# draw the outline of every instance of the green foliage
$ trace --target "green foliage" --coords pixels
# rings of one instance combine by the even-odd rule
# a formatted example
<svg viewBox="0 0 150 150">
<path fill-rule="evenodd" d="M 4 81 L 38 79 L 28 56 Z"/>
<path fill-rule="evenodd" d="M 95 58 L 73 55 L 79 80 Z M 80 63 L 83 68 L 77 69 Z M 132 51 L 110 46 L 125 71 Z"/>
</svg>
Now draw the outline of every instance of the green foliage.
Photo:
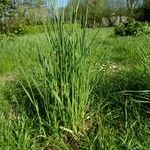
<svg viewBox="0 0 150 150">
<path fill-rule="evenodd" d="M 12 1 L 10 0 L 1 0 L 0 3 L 0 18 L 5 16 L 6 17 L 7 16 L 11 16 L 15 10 L 15 8 Z"/>
<path fill-rule="evenodd" d="M 3 0 L 5 1 L 0 1 L 0 34 L 8 34 L 6 35 L 10 34 L 13 35 L 11 34 L 19 35 L 24 34 L 26 33 L 26 29 L 23 22 L 22 23 L 22 19 L 19 17 L 16 6 L 15 5 L 15 1 L 7 0 Z M 16 16 L 17 14 L 17 18 Z"/>
<path fill-rule="evenodd" d="M 150 32 L 150 28 L 148 23 L 146 22 L 141 22 L 133 20 L 129 20 L 128 22 L 121 23 L 116 27 L 115 28 L 115 33 L 116 35 L 125 36 L 137 36 L 143 34 L 149 34 Z"/>
</svg>

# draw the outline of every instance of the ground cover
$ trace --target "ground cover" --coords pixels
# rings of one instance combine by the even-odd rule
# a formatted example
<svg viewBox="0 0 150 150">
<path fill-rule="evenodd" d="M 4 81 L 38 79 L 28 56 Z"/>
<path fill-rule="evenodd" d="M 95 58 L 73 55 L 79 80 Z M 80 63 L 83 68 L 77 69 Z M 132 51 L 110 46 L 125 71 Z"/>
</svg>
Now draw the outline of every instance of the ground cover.
<svg viewBox="0 0 150 150">
<path fill-rule="evenodd" d="M 73 110 L 66 110 L 74 116 L 62 113 L 60 118 L 54 117 L 54 118 L 62 121 L 61 126 L 55 122 L 51 122 L 53 118 L 46 118 L 50 123 L 42 121 L 47 112 L 43 103 L 34 103 L 34 100 L 44 98 L 49 98 L 47 86 L 47 81 L 54 82 L 54 88 L 56 83 L 54 79 L 47 79 L 48 77 L 43 74 L 43 67 L 40 68 L 41 64 L 49 63 L 44 61 L 49 55 L 50 44 L 46 37 L 46 33 L 42 33 L 31 35 L 26 35 L 12 39 L 4 39 L 0 41 L 0 115 L 0 149 L 14 149 L 18 150 L 39 149 L 94 149 L 142 149 L 150 149 L 150 91 L 150 63 L 150 50 L 149 35 L 142 35 L 138 37 L 120 37 L 114 36 L 114 28 L 101 28 L 99 29 L 86 29 L 85 42 L 90 43 L 91 38 L 97 33 L 91 48 L 90 59 L 89 57 L 81 63 L 79 68 L 77 68 L 77 76 L 71 76 L 63 80 L 67 83 L 74 83 L 68 79 L 73 79 L 78 83 L 74 89 L 81 87 L 77 94 L 81 96 L 80 100 L 86 99 L 87 108 L 85 112 L 82 111 L 86 103 L 80 103 L 81 108 L 74 107 Z M 88 84 L 86 80 L 83 83 L 90 85 L 90 93 L 86 86 L 80 85 L 82 78 L 77 78 L 78 76 L 82 77 L 86 73 L 87 80 L 90 79 Z M 67 84 L 63 83 L 64 94 L 62 97 L 65 99 L 71 97 L 66 94 L 70 88 Z M 64 111 L 58 103 L 57 105 L 61 110 L 52 110 L 53 116 L 57 116 L 54 112 Z M 65 59 L 60 59 L 63 64 L 67 66 L 71 64 L 73 66 L 72 60 L 68 65 Z M 56 86 L 56 90 L 59 94 L 62 87 Z M 81 50 L 85 49 L 80 45 L 74 45 L 75 47 L 80 46 Z M 45 72 L 50 74 L 53 69 L 53 65 L 49 73 L 47 70 Z M 77 39 L 75 35 L 72 46 Z M 54 72 L 59 78 L 60 73 Z M 42 110 L 38 110 L 38 105 L 40 105 Z M 84 114 L 84 120 L 79 116 Z M 40 54 L 39 50 L 47 55 Z M 67 55 L 72 56 L 69 50 Z M 87 75 L 90 67 L 90 76 Z M 58 42 L 54 47 L 60 46 Z M 44 112 L 44 114 L 39 114 L 36 112 Z M 68 107 L 72 104 L 65 103 Z M 64 47 L 68 44 L 67 42 L 63 45 Z M 82 110 L 80 115 L 78 110 Z M 57 36 L 52 38 L 59 39 Z M 42 58 L 41 63 L 38 59 Z M 42 124 L 37 123 L 41 120 Z M 46 90 L 45 94 L 42 89 Z M 85 92 L 85 96 L 81 94 Z M 29 101 L 33 102 L 33 106 Z M 56 62 L 53 59 L 52 63 Z M 84 72 L 85 67 L 87 72 Z"/>
</svg>

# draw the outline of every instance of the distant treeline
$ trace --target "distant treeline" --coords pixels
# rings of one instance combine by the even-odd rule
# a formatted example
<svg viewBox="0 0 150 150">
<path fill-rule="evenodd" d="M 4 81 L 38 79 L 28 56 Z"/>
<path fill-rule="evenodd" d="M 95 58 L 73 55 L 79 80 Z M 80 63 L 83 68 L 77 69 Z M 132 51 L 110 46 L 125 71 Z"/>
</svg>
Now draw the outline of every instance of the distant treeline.
<svg viewBox="0 0 150 150">
<path fill-rule="evenodd" d="M 134 18 L 138 20 L 145 21 L 150 21 L 150 0 L 69 0 L 67 4 L 68 5 L 66 5 L 62 7 L 58 7 L 60 13 L 63 9 L 64 11 L 64 19 L 66 23 L 71 20 L 72 20 L 73 23 L 75 20 L 80 23 L 84 26 L 85 22 L 86 22 L 89 27 L 101 26 L 103 25 L 112 26 L 119 22 L 120 22 L 124 19 L 121 18 Z M 8 19 L 10 19 L 17 20 L 13 18 L 18 18 L 20 22 L 22 22 L 26 25 L 31 25 L 38 24 L 38 25 L 42 24 L 48 20 L 53 19 L 55 6 L 53 0 L 2 0 L 4 1 L 0 1 L 0 22 L 8 21 Z"/>
</svg>

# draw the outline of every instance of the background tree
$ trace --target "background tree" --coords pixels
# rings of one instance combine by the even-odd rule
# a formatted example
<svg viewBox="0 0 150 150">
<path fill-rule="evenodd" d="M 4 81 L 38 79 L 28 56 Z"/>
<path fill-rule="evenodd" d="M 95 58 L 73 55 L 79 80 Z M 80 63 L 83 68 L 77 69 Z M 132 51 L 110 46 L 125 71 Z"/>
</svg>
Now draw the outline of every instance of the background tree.
<svg viewBox="0 0 150 150">
<path fill-rule="evenodd" d="M 150 0 L 144 0 L 144 17 L 143 17 L 145 21 L 150 21 Z"/>
<path fill-rule="evenodd" d="M 126 4 L 126 6 L 127 12 L 129 17 L 132 17 L 134 15 L 134 11 L 139 7 L 142 5 L 143 1 L 144 0 L 125 0 Z"/>
<path fill-rule="evenodd" d="M 26 25 L 41 24 L 44 22 L 42 21 L 46 19 L 47 16 L 48 18 L 48 9 L 47 11 L 45 4 L 46 6 L 46 0 L 18 0 L 17 2 L 17 6 L 19 14 L 21 18 L 24 18 Z"/>
<path fill-rule="evenodd" d="M 8 0 L 0 0 L 0 18 L 2 19 L 3 18 L 4 20 L 4 17 L 9 16 L 13 14 L 15 10 L 15 6 L 13 2 L 14 1 Z"/>
<path fill-rule="evenodd" d="M 102 16 L 105 2 L 103 1 L 105 0 L 89 0 L 88 6 L 89 10 L 88 8 L 89 17 L 88 15 L 88 21 L 94 26 L 100 26 L 102 20 Z"/>
<path fill-rule="evenodd" d="M 101 19 L 104 6 L 104 0 L 79 0 L 81 1 L 75 0 L 77 1 L 73 1 L 69 3 L 68 4 L 65 9 L 65 13 L 66 17 L 70 14 L 66 13 L 71 11 L 70 9 L 75 12 L 76 10 L 75 11 L 76 7 L 78 9 L 77 16 L 76 16 L 78 21 L 80 21 L 85 22 L 87 18 L 88 24 L 89 26 L 93 26 L 97 25 L 96 26 L 100 24 L 101 23 Z M 88 12 L 88 16 L 86 19 L 86 15 Z"/>
</svg>

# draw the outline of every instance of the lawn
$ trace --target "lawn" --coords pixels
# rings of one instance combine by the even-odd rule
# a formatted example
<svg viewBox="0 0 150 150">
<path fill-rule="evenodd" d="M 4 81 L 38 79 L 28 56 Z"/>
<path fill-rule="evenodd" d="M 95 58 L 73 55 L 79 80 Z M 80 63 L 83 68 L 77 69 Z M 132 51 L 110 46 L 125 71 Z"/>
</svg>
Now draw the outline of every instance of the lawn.
<svg viewBox="0 0 150 150">
<path fill-rule="evenodd" d="M 136 37 L 124 37 L 114 36 L 114 28 L 102 28 L 98 29 L 88 29 L 78 37 L 78 35 L 70 36 L 72 39 L 67 40 L 68 36 L 62 35 L 64 42 L 56 41 L 62 38 L 54 36 L 51 43 L 46 33 L 30 34 L 10 39 L 5 38 L 0 41 L 0 109 L 0 149 L 29 150 L 29 149 L 38 150 L 68 150 L 72 149 L 95 150 L 100 149 L 130 150 L 148 150 L 150 147 L 150 41 L 150 35 L 143 35 Z M 84 60 L 79 58 L 89 50 L 89 56 L 84 55 Z M 56 49 L 56 55 L 50 49 Z M 61 46 L 63 53 L 58 51 Z M 85 34 L 84 38 L 79 38 Z M 72 52 L 70 51 L 76 49 Z"/>
</svg>

